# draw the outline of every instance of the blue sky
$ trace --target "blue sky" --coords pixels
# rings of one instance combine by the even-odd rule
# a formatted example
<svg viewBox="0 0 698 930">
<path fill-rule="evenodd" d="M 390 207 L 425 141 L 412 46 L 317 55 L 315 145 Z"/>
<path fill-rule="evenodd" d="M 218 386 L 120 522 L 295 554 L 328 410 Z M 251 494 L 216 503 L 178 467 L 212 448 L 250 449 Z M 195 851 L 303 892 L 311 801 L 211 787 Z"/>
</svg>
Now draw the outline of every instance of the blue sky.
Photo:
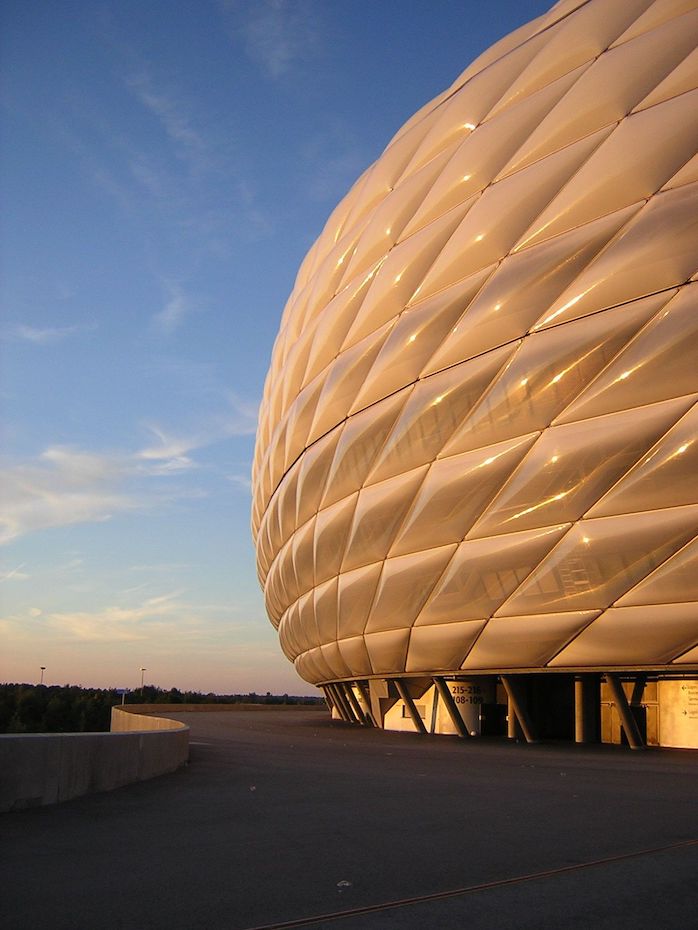
<svg viewBox="0 0 698 930">
<path fill-rule="evenodd" d="M 2 290 L 2 511 L 0 515 L 0 681 L 36 681 L 44 664 L 46 682 L 136 688 L 144 666 L 147 681 L 165 687 L 223 692 L 314 693 L 281 654 L 257 584 L 249 525 L 249 482 L 257 408 L 279 319 L 299 264 L 337 202 L 415 110 L 451 83 L 473 58 L 498 38 L 549 8 L 546 1 L 474 3 L 469 0 L 199 0 L 6 0 L 1 27 L 3 149 L 0 159 Z"/>
</svg>

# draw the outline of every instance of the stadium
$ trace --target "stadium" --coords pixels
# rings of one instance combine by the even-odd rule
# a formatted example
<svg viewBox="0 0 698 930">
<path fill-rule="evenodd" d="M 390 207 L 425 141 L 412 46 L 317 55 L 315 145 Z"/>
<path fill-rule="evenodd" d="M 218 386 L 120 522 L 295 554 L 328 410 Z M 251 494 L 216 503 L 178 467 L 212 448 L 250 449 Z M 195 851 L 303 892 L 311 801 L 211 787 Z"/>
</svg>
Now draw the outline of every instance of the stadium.
<svg viewBox="0 0 698 930">
<path fill-rule="evenodd" d="M 253 474 L 253 532 L 266 607 L 285 654 L 305 680 L 322 688 L 335 717 L 354 723 L 429 733 L 604 742 L 698 748 L 698 133 L 698 4 L 635 0 L 562 0 L 547 13 L 498 42 L 409 120 L 338 205 L 303 262 L 281 320 L 260 410 Z"/>
</svg>

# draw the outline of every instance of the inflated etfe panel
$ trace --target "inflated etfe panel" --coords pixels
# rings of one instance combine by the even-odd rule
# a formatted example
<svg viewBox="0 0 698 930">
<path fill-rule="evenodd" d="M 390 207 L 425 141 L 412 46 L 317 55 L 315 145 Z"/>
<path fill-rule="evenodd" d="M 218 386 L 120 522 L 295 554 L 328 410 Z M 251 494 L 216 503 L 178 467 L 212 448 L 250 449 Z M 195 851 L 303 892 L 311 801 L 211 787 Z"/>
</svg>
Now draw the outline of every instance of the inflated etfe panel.
<svg viewBox="0 0 698 930">
<path fill-rule="evenodd" d="M 303 263 L 281 321 L 261 408 L 253 473 L 253 528 L 266 604 L 285 653 L 307 681 L 465 670 L 694 666 L 698 659 L 698 281 L 698 4 L 689 0 L 563 0 L 544 16 L 513 33 L 474 62 L 449 89 L 414 115 L 340 203 Z"/>
</svg>

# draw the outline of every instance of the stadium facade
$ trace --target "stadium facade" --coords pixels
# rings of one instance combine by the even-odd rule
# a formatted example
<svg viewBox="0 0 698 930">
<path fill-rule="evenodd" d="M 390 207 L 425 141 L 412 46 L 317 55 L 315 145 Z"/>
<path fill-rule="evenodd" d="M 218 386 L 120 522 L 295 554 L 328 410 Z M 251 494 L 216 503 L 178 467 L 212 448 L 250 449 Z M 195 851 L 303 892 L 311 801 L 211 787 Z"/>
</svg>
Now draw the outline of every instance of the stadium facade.
<svg viewBox="0 0 698 930">
<path fill-rule="evenodd" d="M 471 735 L 501 733 L 533 740 L 548 737 L 698 747 L 698 93 L 698 3 L 642 0 L 562 0 L 545 15 L 512 33 L 478 58 L 447 90 L 416 113 L 339 204 L 302 264 L 276 340 L 260 413 L 253 476 L 253 530 L 267 610 L 286 654 L 303 678 L 322 687 L 336 717 L 380 727 Z"/>
</svg>

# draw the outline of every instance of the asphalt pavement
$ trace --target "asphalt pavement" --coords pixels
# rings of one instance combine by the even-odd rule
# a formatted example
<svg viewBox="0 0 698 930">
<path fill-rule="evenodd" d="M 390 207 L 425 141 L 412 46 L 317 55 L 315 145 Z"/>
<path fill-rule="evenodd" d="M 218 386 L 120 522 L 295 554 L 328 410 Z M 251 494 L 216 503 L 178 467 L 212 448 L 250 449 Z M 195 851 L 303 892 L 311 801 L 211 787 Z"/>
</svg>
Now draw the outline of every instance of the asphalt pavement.
<svg viewBox="0 0 698 930">
<path fill-rule="evenodd" d="M 540 930 L 544 928 L 689 928 L 698 924 L 698 752 L 671 750 L 632 751 L 612 746 L 537 745 L 380 732 L 331 722 L 323 710 L 180 714 L 191 729 L 191 764 L 172 775 L 59 805 L 0 815 L 0 927 L 5 930 L 227 930 L 298 927 L 325 930 L 400 930 L 462 927 L 471 930 Z"/>
</svg>

